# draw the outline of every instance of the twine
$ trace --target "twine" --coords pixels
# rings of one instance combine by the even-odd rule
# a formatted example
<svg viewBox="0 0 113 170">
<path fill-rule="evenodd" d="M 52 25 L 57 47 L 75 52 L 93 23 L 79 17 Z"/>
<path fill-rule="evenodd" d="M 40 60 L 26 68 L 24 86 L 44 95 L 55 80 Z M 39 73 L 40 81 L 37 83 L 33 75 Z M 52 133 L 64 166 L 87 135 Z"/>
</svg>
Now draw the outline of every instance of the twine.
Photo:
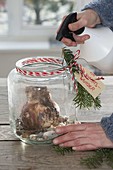
<svg viewBox="0 0 113 170">
<path fill-rule="evenodd" d="M 86 72 L 84 67 L 80 64 L 77 63 L 78 58 L 79 60 L 80 54 L 80 50 L 77 50 L 75 54 L 74 53 L 74 57 L 75 58 L 71 59 L 75 61 L 73 62 L 70 61 L 70 65 L 68 67 L 72 76 L 72 79 L 74 83 L 74 88 L 76 91 L 77 92 L 78 92 L 77 81 L 74 74 L 72 70 L 72 67 L 75 66 L 78 70 L 77 69 L 78 73 L 81 73 L 81 76 L 84 76 L 87 80 L 91 80 L 93 83 L 97 83 L 96 80 L 101 80 L 105 79 L 101 76 L 102 77 L 97 77 L 94 79 L 89 76 Z M 92 72 L 91 72 L 93 76 L 97 76 Z"/>
<path fill-rule="evenodd" d="M 56 58 L 43 57 L 45 58 L 39 57 L 35 58 L 31 58 L 20 60 L 16 63 L 16 68 L 17 72 L 18 72 L 23 75 L 25 76 L 38 77 L 44 77 L 58 75 L 63 73 L 67 68 L 67 67 L 62 66 L 62 60 L 61 60 L 57 58 L 55 59 Z M 35 64 L 45 64 L 43 63 L 48 64 L 58 64 L 56 65 L 61 66 L 60 68 L 52 70 L 53 71 L 31 71 L 30 69 L 26 69 L 25 66 L 29 66 Z"/>
<path fill-rule="evenodd" d="M 74 59 L 73 57 L 74 62 L 70 62 L 70 65 L 68 66 L 63 66 L 63 61 L 61 59 L 55 58 L 45 57 L 29 58 L 21 60 L 19 60 L 16 64 L 16 68 L 17 72 L 18 72 L 23 75 L 25 76 L 38 77 L 42 77 L 53 76 L 61 74 L 66 70 L 69 69 L 72 76 L 72 79 L 74 83 L 74 88 L 77 92 L 78 91 L 77 84 L 77 82 L 74 74 L 72 70 L 73 66 L 76 66 L 78 72 L 82 74 L 80 75 L 83 76 L 88 80 L 90 80 L 94 82 L 95 84 L 97 79 L 98 80 L 105 79 L 102 77 L 98 77 L 95 79 L 94 79 L 89 76 L 88 75 L 85 70 L 83 66 L 82 65 L 77 63 L 77 61 L 80 56 L 80 50 L 77 50 L 75 54 L 74 55 Z M 32 71 L 28 69 L 25 68 L 25 66 L 29 66 L 35 64 L 39 64 L 37 63 L 41 64 L 45 64 L 43 63 L 48 64 L 46 63 L 51 64 L 56 64 L 61 67 L 60 68 L 52 70 L 53 71 Z M 94 75 L 93 72 L 92 74 Z"/>
</svg>

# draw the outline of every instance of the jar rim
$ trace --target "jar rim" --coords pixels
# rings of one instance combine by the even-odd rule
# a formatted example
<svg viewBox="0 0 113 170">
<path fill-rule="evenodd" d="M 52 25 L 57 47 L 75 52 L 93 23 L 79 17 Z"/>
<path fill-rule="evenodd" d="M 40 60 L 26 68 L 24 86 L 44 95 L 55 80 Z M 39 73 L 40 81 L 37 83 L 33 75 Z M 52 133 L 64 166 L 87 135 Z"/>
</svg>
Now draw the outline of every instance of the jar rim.
<svg viewBox="0 0 113 170">
<path fill-rule="evenodd" d="M 45 77 L 58 75 L 63 73 L 67 68 L 66 64 L 63 58 L 59 57 L 47 56 L 35 56 L 37 57 L 32 57 L 21 59 L 16 62 L 16 71 L 21 74 L 25 76 L 38 77 Z M 51 65 L 49 64 L 54 65 L 58 67 L 51 70 L 45 70 L 47 71 L 43 70 L 35 70 L 31 71 L 33 70 L 27 68 L 26 70 L 27 65 L 28 66 L 32 66 L 36 64 L 42 64 Z"/>
</svg>

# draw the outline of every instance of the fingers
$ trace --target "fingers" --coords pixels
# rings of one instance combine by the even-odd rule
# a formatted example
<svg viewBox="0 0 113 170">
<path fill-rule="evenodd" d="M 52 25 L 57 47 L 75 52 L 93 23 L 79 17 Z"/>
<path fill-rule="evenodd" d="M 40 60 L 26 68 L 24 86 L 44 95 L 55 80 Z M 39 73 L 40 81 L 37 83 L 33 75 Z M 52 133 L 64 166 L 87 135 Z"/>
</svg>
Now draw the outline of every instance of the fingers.
<svg viewBox="0 0 113 170">
<path fill-rule="evenodd" d="M 87 20 L 85 20 L 85 19 L 81 17 L 78 21 L 68 25 L 68 26 L 71 31 L 75 31 L 78 30 L 83 27 L 87 26 Z"/>
<path fill-rule="evenodd" d="M 91 28 L 96 26 L 95 25 L 102 23 L 101 22 L 99 17 L 97 13 L 94 11 L 90 9 L 88 9 L 82 12 L 77 14 L 77 22 L 72 23 L 68 25 L 69 29 L 69 30 L 74 31 L 76 31 L 83 27 L 87 27 Z M 83 43 L 91 37 L 89 35 L 85 35 L 81 36 L 74 35 L 74 40 L 75 38 L 76 42 L 74 42 L 66 38 L 63 38 L 62 41 L 66 46 L 77 46 L 77 44 L 85 44 Z M 59 28 L 59 30 L 61 26 L 62 26 L 62 22 Z M 63 21 L 65 18 L 64 16 L 64 18 Z"/>
<path fill-rule="evenodd" d="M 79 44 L 85 44 L 83 43 L 91 37 L 87 34 L 80 36 L 79 36 L 75 34 L 73 34 L 73 36 L 76 42 L 73 41 L 69 39 L 64 37 L 62 38 L 62 42 L 67 46 L 77 46 Z"/>
<path fill-rule="evenodd" d="M 90 38 L 90 36 L 86 34 L 82 36 L 78 36 L 74 34 L 73 35 L 73 36 L 76 42 L 73 41 L 67 38 L 63 37 L 61 41 L 63 42 L 61 43 L 63 43 L 67 46 L 77 46 L 79 44 L 84 44 L 84 42 Z M 75 31 L 87 25 L 87 20 L 83 19 L 81 15 L 84 15 L 80 13 L 80 14 L 77 15 L 77 16 L 79 20 L 77 22 L 70 24 L 68 25 L 70 26 L 68 26 L 71 31 Z M 61 27 L 63 22 L 66 17 L 65 15 L 62 20 L 62 24 L 61 22 L 59 29 L 58 27 L 57 34 L 58 32 Z"/>
<path fill-rule="evenodd" d="M 79 151 L 83 151 L 94 150 L 98 149 L 98 147 L 90 144 L 86 144 L 88 145 L 76 146 L 78 147 L 72 147 L 73 150 Z"/>
<path fill-rule="evenodd" d="M 86 123 L 82 124 L 77 124 L 60 127 L 57 127 L 56 129 L 56 133 L 61 134 L 63 134 L 62 135 L 58 137 L 53 140 L 53 143 L 61 146 L 62 147 L 72 147 L 73 150 L 83 151 L 84 150 L 94 150 L 100 148 L 113 148 L 113 143 L 106 135 L 103 129 L 99 123 Z"/>
<path fill-rule="evenodd" d="M 81 138 L 85 138 L 85 134 L 81 133 L 83 134 L 74 132 L 70 132 L 65 134 L 64 134 L 60 136 L 53 140 L 53 143 L 56 144 L 61 144 L 63 146 L 68 146 L 66 147 L 74 146 L 78 143 L 79 145 L 81 143 L 79 139 Z"/>
<path fill-rule="evenodd" d="M 77 46 L 77 42 L 75 42 L 67 38 L 63 37 L 62 40 L 63 43 L 67 46 Z"/>
<path fill-rule="evenodd" d="M 73 34 L 73 37 L 77 43 L 78 44 L 82 44 L 87 40 L 91 37 L 87 34 L 85 34 L 81 36 L 79 36 L 75 34 Z"/>
<path fill-rule="evenodd" d="M 105 134 L 100 124 L 92 123 L 86 123 L 84 124 L 77 124 L 65 126 L 56 128 L 56 132 L 62 134 L 62 135 L 58 137 L 53 140 L 53 143 L 61 146 L 62 147 L 74 147 L 78 149 L 76 150 L 87 150 L 96 149 L 102 147 L 102 145 L 103 145 L 101 141 L 104 141 L 100 138 L 104 138 L 105 141 L 106 137 Z M 107 143 L 109 144 L 108 141 Z"/>
<path fill-rule="evenodd" d="M 74 140 L 73 140 L 63 143 L 60 144 L 60 146 L 65 147 L 72 147 L 76 146 L 76 147 L 87 144 L 90 144 L 90 140 L 88 138 L 84 138 L 84 140 L 80 140 L 79 138 Z"/>
<path fill-rule="evenodd" d="M 91 137 L 92 138 L 88 137 L 79 137 L 79 136 L 75 138 L 74 134 L 72 138 L 72 134 L 71 133 L 71 137 L 70 139 L 68 135 L 65 135 L 65 138 L 61 138 L 58 140 L 62 143 L 56 143 L 54 144 L 59 144 L 60 147 L 72 147 L 73 150 L 83 151 L 86 150 L 93 150 L 97 149 L 101 147 L 100 145 L 100 141 Z"/>
<path fill-rule="evenodd" d="M 86 129 L 86 130 L 79 129 L 78 131 L 74 129 L 76 131 L 71 131 L 60 136 L 54 139 L 53 142 L 55 144 L 60 144 L 60 146 L 69 147 L 77 146 L 85 144 L 91 144 L 101 146 L 100 138 L 102 131 L 96 132 L 98 131 L 94 131 L 94 128 L 92 131 L 91 129 L 89 130 Z M 96 140 L 96 144 L 95 142 Z"/>
<path fill-rule="evenodd" d="M 64 147 L 70 147 L 74 148 L 75 146 L 76 149 L 84 146 L 84 147 L 89 145 L 93 147 L 93 148 L 97 148 L 97 144 L 96 146 L 95 142 L 91 141 L 91 139 L 87 137 L 88 138 L 78 138 L 74 140 L 66 142 L 60 144 L 59 146 Z M 91 148 L 90 147 L 90 149 L 91 149 Z"/>
<path fill-rule="evenodd" d="M 60 136 L 53 140 L 54 144 L 59 144 L 63 143 L 68 144 L 68 142 L 71 144 L 73 144 L 71 143 L 79 138 L 84 137 L 85 137 L 85 133 L 84 132 L 82 133 L 71 132 L 64 134 Z"/>
<path fill-rule="evenodd" d="M 81 130 L 85 130 L 87 126 L 87 124 L 75 124 L 66 126 L 57 127 L 55 131 L 57 132 L 55 133 L 62 134 L 69 132 L 77 131 Z"/>
<path fill-rule="evenodd" d="M 55 131 L 56 131 L 56 133 L 60 134 L 64 134 L 70 132 L 85 131 L 85 130 L 90 131 L 94 130 L 93 131 L 95 130 L 96 131 L 98 132 L 100 128 L 101 131 L 102 127 L 101 128 L 100 124 L 94 123 L 85 123 L 83 124 L 76 124 L 64 126 L 57 127 Z"/>
</svg>

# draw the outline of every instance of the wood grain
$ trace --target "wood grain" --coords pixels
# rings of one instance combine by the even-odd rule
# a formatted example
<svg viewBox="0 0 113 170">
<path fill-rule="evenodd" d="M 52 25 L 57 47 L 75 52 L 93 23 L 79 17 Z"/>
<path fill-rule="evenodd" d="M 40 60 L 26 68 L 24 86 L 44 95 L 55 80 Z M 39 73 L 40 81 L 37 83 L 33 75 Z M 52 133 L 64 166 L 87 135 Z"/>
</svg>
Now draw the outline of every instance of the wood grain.
<svg viewBox="0 0 113 170">
<path fill-rule="evenodd" d="M 8 100 L 7 87 L 5 86 L 0 86 L 0 124 L 5 124 L 9 123 L 9 115 L 8 104 Z"/>
<path fill-rule="evenodd" d="M 0 79 L 0 130 L 0 170 L 61 170 L 87 170 L 87 167 L 84 167 L 80 165 L 80 161 L 81 157 L 85 157 L 94 152 L 75 152 L 69 153 L 64 156 L 56 153 L 56 152 L 51 145 L 46 145 L 48 144 L 42 145 L 29 145 L 24 143 L 17 139 L 13 133 L 12 132 L 9 123 L 9 113 L 8 109 L 7 92 L 7 88 L 6 79 Z M 109 85 L 108 83 L 107 90 L 107 98 L 104 94 L 103 98 L 105 98 L 106 103 L 105 104 L 107 108 L 105 109 L 111 112 L 113 107 L 112 101 L 113 95 L 113 88 L 110 83 Z M 103 164 L 102 167 L 98 168 L 100 170 L 110 170 L 113 169 L 107 166 L 108 165 Z M 109 81 L 113 82 L 113 78 L 109 80 Z"/>
<path fill-rule="evenodd" d="M 64 170 L 87 170 L 87 168 L 80 165 L 80 161 L 81 157 L 83 157 L 87 156 L 93 152 L 77 152 L 69 153 L 64 156 L 56 153 L 53 148 L 52 146 L 48 145 L 34 145 L 36 146 L 31 145 L 27 145 L 19 141 L 14 142 L 8 141 L 10 142 L 0 142 L 0 169 L 3 170 L 61 170 L 59 169 Z M 103 164 L 103 166 L 98 170 L 107 170 L 108 168 L 107 166 Z M 111 168 L 108 169 L 111 170 Z"/>
<path fill-rule="evenodd" d="M 8 141 L 19 140 L 14 134 L 12 131 L 11 127 L 9 126 L 11 125 L 0 125 L 0 141 Z"/>
</svg>

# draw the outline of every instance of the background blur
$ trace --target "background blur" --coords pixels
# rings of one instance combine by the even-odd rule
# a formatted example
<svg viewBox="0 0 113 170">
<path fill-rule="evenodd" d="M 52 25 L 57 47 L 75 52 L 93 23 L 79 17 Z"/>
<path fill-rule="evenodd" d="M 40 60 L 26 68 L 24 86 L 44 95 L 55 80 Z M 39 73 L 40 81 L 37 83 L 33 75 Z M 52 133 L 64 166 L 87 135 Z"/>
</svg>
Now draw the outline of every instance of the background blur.
<svg viewBox="0 0 113 170">
<path fill-rule="evenodd" d="M 61 47 L 64 45 L 55 40 L 56 32 L 61 21 L 63 17 L 71 12 L 80 11 L 83 6 L 91 0 L 35 0 L 0 0 L 0 77 L 7 77 L 7 76 L 11 69 L 15 67 L 15 62 L 19 59 L 24 58 L 22 57 L 40 56 L 38 55 L 45 56 L 43 55 L 61 56 Z"/>
</svg>

